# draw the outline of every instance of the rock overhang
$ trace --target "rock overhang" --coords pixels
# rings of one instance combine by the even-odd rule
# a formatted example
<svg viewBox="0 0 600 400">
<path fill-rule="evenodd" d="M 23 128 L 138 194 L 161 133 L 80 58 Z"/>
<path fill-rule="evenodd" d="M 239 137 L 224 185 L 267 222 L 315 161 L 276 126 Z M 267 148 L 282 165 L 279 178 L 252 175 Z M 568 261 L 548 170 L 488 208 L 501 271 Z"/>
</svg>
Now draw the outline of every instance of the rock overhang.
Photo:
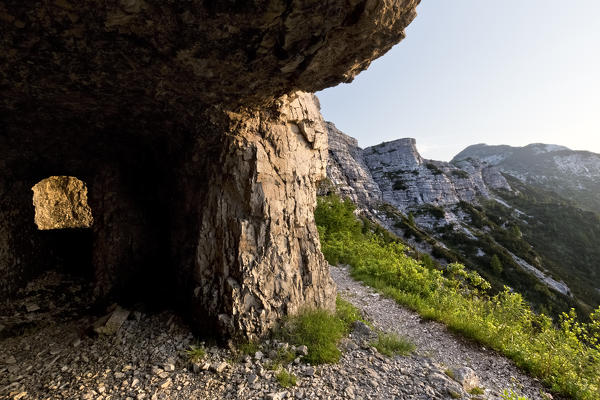
<svg viewBox="0 0 600 400">
<path fill-rule="evenodd" d="M 193 114 L 212 104 L 228 108 L 263 105 L 284 94 L 299 90 L 312 92 L 343 82 L 347 82 L 404 37 L 404 29 L 416 15 L 415 8 L 420 0 L 340 0 L 325 2 L 319 0 L 189 1 L 116 0 L 99 3 L 95 1 L 48 0 L 31 3 L 13 0 L 0 1 L 1 34 L 0 85 L 4 93 L 0 107 L 16 111 L 25 103 L 81 113 L 86 111 L 103 115 L 128 107 L 143 109 L 174 109 L 181 114 Z"/>
<path fill-rule="evenodd" d="M 90 206 L 94 213 L 90 253 L 96 293 L 104 298 L 120 292 L 135 301 L 140 294 L 156 299 L 173 297 L 189 310 L 196 328 L 229 335 L 260 336 L 282 317 L 305 307 L 335 307 L 335 289 L 320 249 L 314 215 L 316 183 L 324 177 L 327 154 L 326 135 L 316 98 L 299 90 L 311 92 L 348 81 L 403 38 L 405 26 L 414 18 L 418 0 L 298 0 L 210 1 L 109 0 L 101 3 L 90 0 L 42 0 L 30 5 L 16 0 L 0 0 L 0 192 L 4 195 L 0 215 L 0 257 L 0 294 L 9 294 L 52 263 L 48 256 L 52 244 L 35 230 L 30 187 L 47 176 L 75 176 L 88 183 Z"/>
</svg>

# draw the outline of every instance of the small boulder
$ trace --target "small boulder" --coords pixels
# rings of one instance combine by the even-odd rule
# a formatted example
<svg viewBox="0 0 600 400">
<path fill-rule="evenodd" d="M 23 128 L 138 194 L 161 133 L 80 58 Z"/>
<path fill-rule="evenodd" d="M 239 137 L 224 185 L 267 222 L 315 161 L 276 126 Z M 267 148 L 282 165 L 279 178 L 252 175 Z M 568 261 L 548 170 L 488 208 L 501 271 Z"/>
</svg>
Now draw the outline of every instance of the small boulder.
<svg viewBox="0 0 600 400">
<path fill-rule="evenodd" d="M 117 306 L 111 313 L 98 320 L 94 325 L 93 329 L 96 333 L 101 334 L 108 335 L 112 335 L 116 334 L 128 317 L 130 312 L 127 310 Z"/>
<path fill-rule="evenodd" d="M 296 352 L 297 350 L 297 354 L 299 354 L 303 356 L 306 356 L 308 353 L 308 349 L 306 345 L 302 345 L 298 347 L 297 346 Z"/>
<path fill-rule="evenodd" d="M 288 394 L 288 392 L 286 391 L 281 391 L 283 392 L 273 393 L 267 394 L 266 399 L 267 400 L 282 400 L 286 398 Z"/>
<path fill-rule="evenodd" d="M 474 370 L 468 367 L 457 368 L 452 370 L 454 379 L 463 386 L 464 390 L 468 392 L 475 388 L 479 386 L 479 379 Z"/>
<path fill-rule="evenodd" d="M 258 377 L 255 373 L 251 373 L 247 376 L 247 380 L 248 384 L 252 385 L 257 382 L 258 378 Z"/>
<path fill-rule="evenodd" d="M 221 363 L 216 363 L 212 365 L 211 364 L 211 368 L 214 372 L 219 373 L 223 372 L 228 366 L 229 365 L 225 362 L 219 362 Z"/>
<path fill-rule="evenodd" d="M 355 321 L 352 325 L 353 330 L 351 334 L 352 338 L 359 342 L 368 342 L 375 339 L 377 335 L 371 328 L 361 321 Z"/>
</svg>

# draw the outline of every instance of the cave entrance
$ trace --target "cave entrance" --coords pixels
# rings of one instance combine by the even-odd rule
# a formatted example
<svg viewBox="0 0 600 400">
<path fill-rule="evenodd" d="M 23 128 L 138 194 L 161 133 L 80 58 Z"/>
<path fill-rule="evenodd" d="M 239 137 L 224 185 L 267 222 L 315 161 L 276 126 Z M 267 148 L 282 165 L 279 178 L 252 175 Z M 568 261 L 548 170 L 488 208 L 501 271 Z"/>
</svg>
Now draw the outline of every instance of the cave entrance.
<svg viewBox="0 0 600 400">
<path fill-rule="evenodd" d="M 91 227 L 93 223 L 92 211 L 88 204 L 88 193 L 86 184 L 81 180 L 72 176 L 51 176 L 40 181 L 32 187 L 33 195 L 33 205 L 35 209 L 34 222 L 37 228 L 47 256 L 44 261 L 45 269 L 53 270 L 87 278 L 92 278 L 93 274 L 92 263 L 92 234 Z"/>
</svg>

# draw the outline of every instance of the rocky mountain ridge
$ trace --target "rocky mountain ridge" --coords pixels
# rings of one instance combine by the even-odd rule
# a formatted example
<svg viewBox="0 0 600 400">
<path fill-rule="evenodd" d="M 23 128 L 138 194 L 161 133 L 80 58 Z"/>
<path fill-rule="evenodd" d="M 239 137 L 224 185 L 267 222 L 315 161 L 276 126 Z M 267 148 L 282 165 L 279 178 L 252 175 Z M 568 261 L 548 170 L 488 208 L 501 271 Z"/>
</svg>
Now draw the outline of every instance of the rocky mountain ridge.
<svg viewBox="0 0 600 400">
<path fill-rule="evenodd" d="M 537 185 L 543 188 L 554 191 L 564 197 L 574 202 L 580 207 L 591 211 L 600 212 L 600 154 L 587 151 L 575 151 L 563 146 L 549 144 L 535 143 L 523 147 L 495 146 L 480 144 L 469 146 L 454 157 L 451 163 L 457 163 L 466 160 L 480 160 L 496 167 L 501 171 L 518 178 L 524 182 Z"/>
<path fill-rule="evenodd" d="M 332 123 L 326 123 L 329 145 L 328 177 L 335 191 L 352 199 L 364 213 L 398 235 L 418 251 L 429 254 L 440 263 L 459 261 L 478 271 L 498 289 L 508 285 L 525 294 L 527 299 L 553 314 L 572 306 L 582 298 L 589 298 L 587 294 L 596 285 L 574 294 L 571 284 L 579 288 L 582 279 L 570 276 L 571 272 L 584 267 L 562 267 L 557 264 L 571 265 L 554 259 L 547 253 L 538 254 L 538 247 L 531 244 L 540 242 L 535 233 L 542 226 L 555 223 L 531 208 L 535 216 L 528 215 L 519 206 L 527 210 L 533 204 L 527 184 L 515 186 L 520 181 L 501 169 L 502 161 L 512 159 L 520 150 L 506 146 L 499 147 L 504 153 L 499 155 L 497 149 L 491 151 L 481 144 L 472 147 L 479 150 L 476 157 L 457 157 L 450 163 L 424 159 L 417 150 L 415 139 L 404 138 L 361 149 L 355 140 L 337 129 Z M 560 146 L 536 144 L 527 147 L 528 154 L 560 156 L 567 150 Z M 559 213 L 563 211 L 560 200 L 553 198 L 551 207 L 558 207 Z M 501 266 L 494 270 L 490 265 L 494 257 L 499 258 Z M 519 228 L 528 234 L 526 238 Z M 558 224 L 566 224 L 565 219 Z"/>
<path fill-rule="evenodd" d="M 328 177 L 340 193 L 347 195 L 361 206 L 366 206 L 382 202 L 391 204 L 404 211 L 412 207 L 425 204 L 442 205 L 457 204 L 461 201 L 474 202 L 478 196 L 490 197 L 490 188 L 497 189 L 512 190 L 506 180 L 496 169 L 482 162 L 468 160 L 456 165 L 444 162 L 422 159 L 416 148 L 416 141 L 410 138 L 400 139 L 361 149 L 355 139 L 338 130 L 332 122 L 326 122 L 329 143 Z"/>
</svg>

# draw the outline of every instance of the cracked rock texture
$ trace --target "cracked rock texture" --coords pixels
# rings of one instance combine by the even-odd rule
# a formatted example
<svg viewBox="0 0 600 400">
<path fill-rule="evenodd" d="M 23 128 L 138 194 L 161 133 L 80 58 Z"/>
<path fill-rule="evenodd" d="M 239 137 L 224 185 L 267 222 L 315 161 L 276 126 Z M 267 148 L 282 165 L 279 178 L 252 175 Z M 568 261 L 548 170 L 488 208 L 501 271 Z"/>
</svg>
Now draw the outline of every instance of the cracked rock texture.
<svg viewBox="0 0 600 400">
<path fill-rule="evenodd" d="M 358 145 L 356 140 L 340 131 L 331 123 L 326 123 L 328 128 L 329 152 L 330 156 L 327 169 L 327 175 L 337 192 L 350 198 L 362 207 L 372 209 L 382 202 L 391 204 L 403 211 L 426 204 L 441 206 L 457 204 L 461 201 L 476 203 L 477 196 L 490 197 L 490 189 L 499 189 L 512 190 L 503 176 L 497 169 L 479 160 L 465 160 L 452 164 L 444 162 L 423 159 L 417 151 L 415 139 L 405 138 L 362 149 Z"/>
<path fill-rule="evenodd" d="M 76 110 L 94 110 L 102 116 L 117 112 L 121 106 L 135 106 L 137 110 L 154 109 L 159 105 L 175 109 L 193 119 L 200 104 L 235 104 L 244 106 L 269 103 L 279 96 L 299 89 L 312 92 L 343 82 L 348 82 L 404 37 L 404 28 L 415 18 L 418 0 L 338 0 L 325 2 L 317 0 L 186 1 L 140 0 L 111 0 L 101 3 L 91 0 L 40 1 L 32 4 L 16 0 L 2 0 L 0 4 L 1 35 L 0 54 L 5 55 L 0 62 L 0 85 L 4 93 L 3 106 L 13 109 L 31 100 L 41 103 L 51 101 L 53 106 Z"/>
<path fill-rule="evenodd" d="M 174 298 L 195 317 L 196 329 L 214 329 L 225 335 L 259 336 L 282 316 L 306 306 L 334 307 L 334 287 L 321 254 L 313 218 L 316 182 L 324 178 L 327 155 L 325 130 L 314 98 L 298 91 L 312 92 L 350 80 L 404 37 L 404 28 L 413 20 L 418 0 L 307 0 L 201 1 L 115 0 L 103 1 L 44 0 L 33 3 L 11 0 L 0 0 L 0 195 L 0 296 L 9 296 L 47 268 L 72 267 L 93 277 L 95 294 L 100 300 L 115 297 L 134 303 L 144 296 L 158 303 Z M 37 231 L 30 188 L 48 176 L 74 176 L 86 184 L 94 223 L 88 230 Z"/>
<path fill-rule="evenodd" d="M 350 198 L 356 203 L 360 205 L 366 205 L 375 204 L 382 200 L 382 194 L 378 185 L 374 180 L 369 170 L 364 161 L 363 154 L 363 150 L 359 147 L 356 139 L 345 134 L 336 128 L 334 124 L 330 122 L 326 122 L 328 136 L 329 152 L 329 157 L 327 167 L 327 176 L 338 192 L 344 196 Z"/>
<path fill-rule="evenodd" d="M 502 187 L 510 189 L 507 182 L 498 171 L 490 170 L 486 164 L 479 162 L 466 163 L 458 167 L 449 163 L 422 159 L 416 148 L 416 143 L 414 139 L 407 138 L 384 143 L 365 149 L 364 153 L 365 161 L 382 192 L 383 200 L 395 206 L 401 210 L 406 210 L 411 207 L 427 204 L 438 206 L 452 205 L 464 201 L 472 203 L 476 201 L 477 196 L 490 197 L 488 186 L 493 188 Z"/>
<path fill-rule="evenodd" d="M 313 213 L 316 195 L 316 182 L 324 178 L 326 171 L 327 139 L 315 96 L 301 93 L 289 98 L 283 98 L 272 114 L 258 113 L 253 115 L 231 114 L 231 130 L 237 132 L 223 148 L 219 163 L 214 165 L 204 207 L 200 213 L 200 230 L 193 274 L 195 281 L 194 298 L 209 315 L 217 316 L 220 331 L 261 333 L 281 315 L 296 312 L 301 306 L 335 308 L 335 287 L 329 275 L 328 266 L 321 253 Z"/>
</svg>

